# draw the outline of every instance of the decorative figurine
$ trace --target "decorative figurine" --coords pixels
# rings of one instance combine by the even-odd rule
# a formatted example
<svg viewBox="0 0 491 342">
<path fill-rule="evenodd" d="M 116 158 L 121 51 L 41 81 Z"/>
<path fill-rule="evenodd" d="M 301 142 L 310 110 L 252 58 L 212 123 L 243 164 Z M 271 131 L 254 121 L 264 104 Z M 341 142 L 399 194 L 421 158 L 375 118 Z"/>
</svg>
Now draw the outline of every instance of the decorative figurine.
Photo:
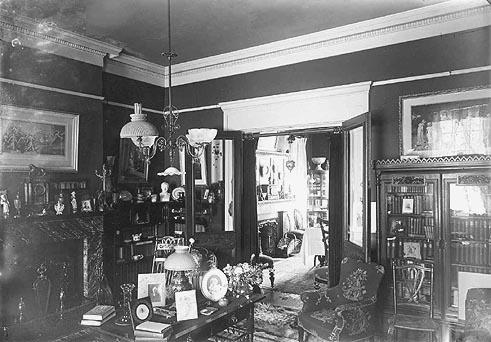
<svg viewBox="0 0 491 342">
<path fill-rule="evenodd" d="M 10 213 L 10 204 L 7 195 L 6 191 L 0 195 L 0 205 L 2 208 L 2 212 L 3 216 L 5 219 L 9 217 Z"/>
<path fill-rule="evenodd" d="M 170 201 L 170 195 L 168 191 L 169 187 L 169 184 L 166 182 L 162 182 L 161 185 L 160 201 L 162 202 L 166 202 Z"/>
<path fill-rule="evenodd" d="M 55 203 L 54 208 L 57 216 L 58 215 L 62 215 L 65 207 L 64 202 L 63 193 L 60 193 L 57 203 Z"/>
<path fill-rule="evenodd" d="M 77 192 L 73 191 L 71 193 L 71 201 L 70 201 L 72 213 L 76 213 L 78 209 L 78 206 L 76 197 L 76 193 Z"/>
<path fill-rule="evenodd" d="M 95 170 L 95 174 L 102 182 L 102 189 L 99 193 L 98 195 L 99 203 L 99 211 L 103 211 L 107 208 L 106 195 L 106 182 L 107 178 L 111 176 L 112 172 L 111 170 L 107 168 L 106 164 L 102 164 L 102 171 Z"/>
<path fill-rule="evenodd" d="M 16 209 L 16 213 L 14 217 L 17 218 L 21 216 L 21 211 L 22 203 L 20 198 L 20 194 L 18 192 L 14 200 L 14 208 Z"/>
</svg>

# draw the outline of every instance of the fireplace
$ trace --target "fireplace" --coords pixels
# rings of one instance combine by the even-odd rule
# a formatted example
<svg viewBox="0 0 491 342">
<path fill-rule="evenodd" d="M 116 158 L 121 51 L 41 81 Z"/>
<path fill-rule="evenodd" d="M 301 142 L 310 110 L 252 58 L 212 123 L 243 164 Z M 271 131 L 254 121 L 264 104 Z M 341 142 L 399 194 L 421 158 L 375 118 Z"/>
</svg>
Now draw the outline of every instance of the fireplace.
<svg viewBox="0 0 491 342">
<path fill-rule="evenodd" d="M 0 260 L 0 323 L 4 326 L 10 326 L 22 320 L 26 321 L 80 305 L 85 298 L 94 298 L 97 284 L 96 270 L 102 269 L 102 252 L 103 216 L 97 213 L 76 215 L 31 217 L 3 220 L 1 224 L 5 227 L 0 231 L 0 244 L 3 256 Z"/>
</svg>

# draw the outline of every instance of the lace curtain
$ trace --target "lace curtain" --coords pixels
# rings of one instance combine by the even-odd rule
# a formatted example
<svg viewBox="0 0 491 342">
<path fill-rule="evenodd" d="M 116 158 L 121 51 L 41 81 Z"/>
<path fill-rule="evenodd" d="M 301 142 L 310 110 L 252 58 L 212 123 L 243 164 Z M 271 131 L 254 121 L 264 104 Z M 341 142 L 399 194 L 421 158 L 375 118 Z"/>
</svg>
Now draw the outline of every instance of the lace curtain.
<svg viewBox="0 0 491 342">
<path fill-rule="evenodd" d="M 423 120 L 418 124 L 415 150 L 442 151 L 448 152 L 448 155 L 477 154 L 488 154 L 491 149 L 491 118 L 490 109 L 488 104 L 480 104 L 462 108 L 440 110 L 432 113 L 431 122 L 427 122 Z"/>
<path fill-rule="evenodd" d="M 296 137 L 291 147 L 291 157 L 295 162 L 295 166 L 291 172 L 287 171 L 287 177 L 289 177 L 292 187 L 292 192 L 295 196 L 296 202 L 296 209 L 298 209 L 302 215 L 303 221 L 305 224 L 307 215 L 307 200 L 308 192 L 307 183 L 308 167 L 306 149 L 306 144 L 307 138 Z"/>
</svg>

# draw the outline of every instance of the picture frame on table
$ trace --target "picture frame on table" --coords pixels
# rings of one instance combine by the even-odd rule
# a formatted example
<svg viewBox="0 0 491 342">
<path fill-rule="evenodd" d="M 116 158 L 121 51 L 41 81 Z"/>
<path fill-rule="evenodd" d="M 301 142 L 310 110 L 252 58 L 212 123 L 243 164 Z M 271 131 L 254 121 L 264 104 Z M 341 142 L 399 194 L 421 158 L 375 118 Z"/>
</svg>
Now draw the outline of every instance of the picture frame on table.
<svg viewBox="0 0 491 342">
<path fill-rule="evenodd" d="M 206 149 L 201 156 L 200 161 L 193 164 L 194 172 L 195 185 L 207 185 L 207 177 L 206 154 Z M 186 152 L 184 148 L 183 150 L 179 150 L 179 157 L 181 172 L 182 172 L 181 177 L 181 185 L 185 185 L 185 174 Z"/>
<path fill-rule="evenodd" d="M 488 132 L 491 126 L 491 86 L 449 90 L 448 91 L 409 95 L 400 97 L 399 106 L 400 150 L 401 156 L 438 157 L 460 155 L 491 154 L 491 138 Z"/>
<path fill-rule="evenodd" d="M 165 306 L 166 300 L 166 278 L 165 273 L 139 273 L 138 276 L 138 281 L 137 294 L 138 298 L 149 297 L 151 302 L 153 306 Z"/>
<path fill-rule="evenodd" d="M 403 257 L 406 258 L 412 258 L 416 259 L 421 260 L 421 246 L 420 242 L 410 241 L 407 241 L 403 242 Z"/>
<path fill-rule="evenodd" d="M 4 172 L 27 171 L 32 164 L 49 171 L 66 172 L 78 172 L 79 121 L 79 114 L 66 113 L 30 108 L 7 105 L 0 105 L 0 171 Z"/>
</svg>

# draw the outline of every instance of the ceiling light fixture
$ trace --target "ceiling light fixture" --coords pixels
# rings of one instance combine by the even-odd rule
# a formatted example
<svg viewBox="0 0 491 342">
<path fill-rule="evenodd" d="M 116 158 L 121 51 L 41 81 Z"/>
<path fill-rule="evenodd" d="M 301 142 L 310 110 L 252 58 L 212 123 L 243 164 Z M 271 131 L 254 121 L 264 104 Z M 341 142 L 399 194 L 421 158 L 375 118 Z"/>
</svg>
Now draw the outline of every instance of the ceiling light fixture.
<svg viewBox="0 0 491 342">
<path fill-rule="evenodd" d="M 163 127 L 165 137 L 160 137 L 158 130 L 155 126 L 146 120 L 147 115 L 142 113 L 142 105 L 136 102 L 134 106 L 135 113 L 130 115 L 131 119 L 120 131 L 120 138 L 130 138 L 137 147 L 144 160 L 144 170 L 145 180 L 148 181 L 148 170 L 150 161 L 155 155 L 157 151 L 169 150 L 170 167 L 157 174 L 164 176 L 182 174 L 179 170 L 173 166 L 176 149 L 183 150 L 184 148 L 192 158 L 194 163 L 199 162 L 200 158 L 204 152 L 205 147 L 214 139 L 217 133 L 217 129 L 203 128 L 197 128 L 189 129 L 186 136 L 180 135 L 176 137 L 174 135 L 180 126 L 177 122 L 179 118 L 179 112 L 177 108 L 172 105 L 172 58 L 178 56 L 171 49 L 171 25 L 170 0 L 168 0 L 168 43 L 169 51 L 163 54 L 168 60 L 168 99 L 169 105 L 163 109 L 163 113 L 164 123 Z"/>
</svg>

